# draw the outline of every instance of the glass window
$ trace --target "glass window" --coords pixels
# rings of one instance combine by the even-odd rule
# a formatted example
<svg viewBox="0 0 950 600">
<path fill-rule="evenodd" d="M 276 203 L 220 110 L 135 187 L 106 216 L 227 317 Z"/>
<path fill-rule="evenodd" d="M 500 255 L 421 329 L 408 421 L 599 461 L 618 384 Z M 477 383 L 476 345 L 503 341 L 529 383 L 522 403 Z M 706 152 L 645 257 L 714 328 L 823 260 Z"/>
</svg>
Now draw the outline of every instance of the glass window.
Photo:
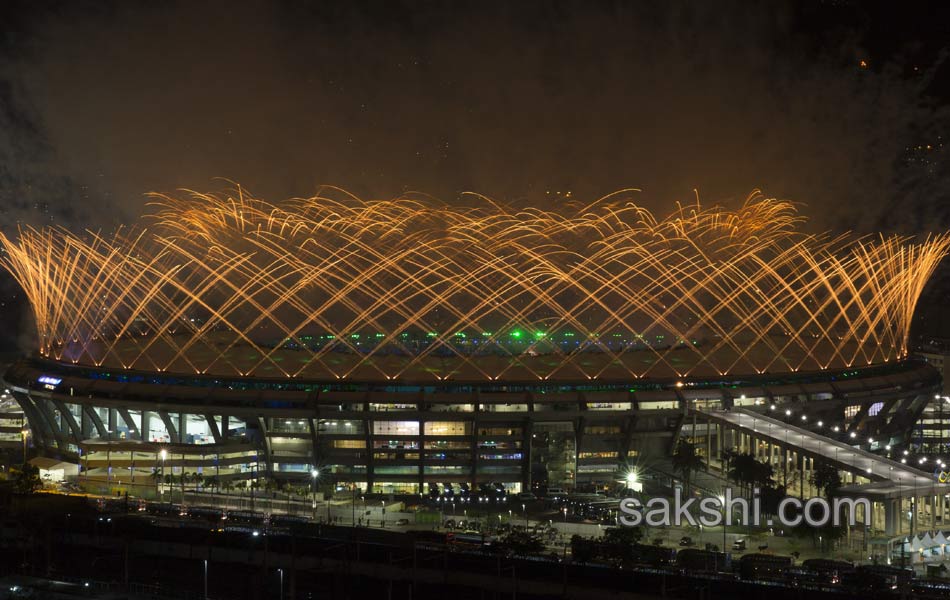
<svg viewBox="0 0 950 600">
<path fill-rule="evenodd" d="M 363 425 L 363 421 L 345 420 L 318 420 L 318 434 L 355 434 L 360 435 L 364 433 Z"/>
<path fill-rule="evenodd" d="M 458 421 L 449 421 L 445 422 L 425 422 L 425 435 L 430 436 L 445 436 L 470 435 L 470 423 Z"/>
<path fill-rule="evenodd" d="M 668 401 L 647 401 L 638 403 L 641 410 L 652 410 L 675 409 L 679 408 L 679 404 L 677 400 L 672 400 Z"/>
<path fill-rule="evenodd" d="M 389 411 L 409 411 L 418 409 L 416 404 L 379 403 L 370 403 L 368 408 L 372 411 L 384 412 Z"/>
<path fill-rule="evenodd" d="M 373 435 L 419 436 L 419 421 L 373 421 Z"/>
<path fill-rule="evenodd" d="M 332 443 L 332 448 L 364 449 L 366 446 L 365 440 L 335 440 Z"/>
<path fill-rule="evenodd" d="M 486 412 L 528 412 L 528 404 L 480 404 L 480 410 Z"/>
<path fill-rule="evenodd" d="M 429 406 L 429 410 L 436 412 L 474 412 L 474 404 L 433 404 Z"/>
</svg>

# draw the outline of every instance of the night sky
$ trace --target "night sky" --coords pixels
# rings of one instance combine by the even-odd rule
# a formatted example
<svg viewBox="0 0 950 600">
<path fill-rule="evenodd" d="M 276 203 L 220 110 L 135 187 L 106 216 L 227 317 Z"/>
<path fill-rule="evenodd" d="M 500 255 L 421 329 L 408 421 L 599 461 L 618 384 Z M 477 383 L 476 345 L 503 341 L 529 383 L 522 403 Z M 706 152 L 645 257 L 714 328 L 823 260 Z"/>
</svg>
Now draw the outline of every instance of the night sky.
<svg viewBox="0 0 950 600">
<path fill-rule="evenodd" d="M 623 187 L 641 187 L 643 205 L 663 213 L 676 200 L 737 203 L 753 190 L 802 203 L 814 229 L 923 233 L 950 228 L 950 171 L 946 161 L 950 94 L 950 10 L 945 3 L 791 2 L 510 2 L 45 2 L 9 0 L 0 4 L 0 227 L 9 231 L 22 222 L 108 229 L 141 213 L 145 192 L 186 188 L 218 192 L 236 182 L 268 200 L 313 194 L 320 184 L 337 185 L 366 198 L 391 197 L 412 189 L 452 202 L 463 191 L 475 191 L 506 202 L 540 205 L 557 201 L 557 191 L 592 200 Z M 924 329 L 950 336 L 950 320 L 943 319 L 948 264 L 919 309 Z M 1 298 L 9 310 L 13 288 L 7 281 Z M 15 333 L 0 344 L 15 346 Z"/>
</svg>

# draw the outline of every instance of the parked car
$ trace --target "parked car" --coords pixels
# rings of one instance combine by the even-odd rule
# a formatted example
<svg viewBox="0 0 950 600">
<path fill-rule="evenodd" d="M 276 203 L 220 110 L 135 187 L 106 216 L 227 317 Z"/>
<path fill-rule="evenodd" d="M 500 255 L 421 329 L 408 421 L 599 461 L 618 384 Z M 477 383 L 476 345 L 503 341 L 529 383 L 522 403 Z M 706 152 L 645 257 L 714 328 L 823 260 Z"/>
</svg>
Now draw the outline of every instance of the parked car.
<svg viewBox="0 0 950 600">
<path fill-rule="evenodd" d="M 398 526 L 404 526 L 409 525 L 409 519 L 405 518 L 401 518 L 397 520 L 396 520 L 395 524 Z"/>
<path fill-rule="evenodd" d="M 694 542 L 690 536 L 684 536 L 680 539 L 679 544 L 680 546 L 687 547 L 692 546 Z"/>
<path fill-rule="evenodd" d="M 737 539 L 733 542 L 732 549 L 734 551 L 745 551 L 747 548 L 746 539 Z"/>
</svg>

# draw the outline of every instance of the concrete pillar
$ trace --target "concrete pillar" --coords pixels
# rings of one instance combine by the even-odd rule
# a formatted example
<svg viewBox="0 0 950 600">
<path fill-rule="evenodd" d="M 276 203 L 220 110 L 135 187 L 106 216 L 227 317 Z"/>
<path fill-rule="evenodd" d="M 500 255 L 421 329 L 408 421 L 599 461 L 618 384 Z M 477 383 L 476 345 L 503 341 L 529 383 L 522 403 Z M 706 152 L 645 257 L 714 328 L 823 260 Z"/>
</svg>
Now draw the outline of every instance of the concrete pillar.
<svg viewBox="0 0 950 600">
<path fill-rule="evenodd" d="M 799 469 L 800 469 L 799 473 L 800 485 L 799 493 L 800 499 L 805 500 L 805 461 L 806 459 L 799 451 L 800 459 L 798 462 Z"/>
<path fill-rule="evenodd" d="M 899 521 L 899 501 L 892 499 L 885 499 L 883 502 L 884 516 L 884 530 L 886 536 L 891 537 L 898 535 L 900 530 Z"/>
<path fill-rule="evenodd" d="M 787 475 L 788 467 L 788 451 L 787 447 L 783 447 L 781 455 L 782 457 L 783 484 L 783 485 L 787 490 L 788 484 L 788 479 Z"/>
<path fill-rule="evenodd" d="M 722 424 L 716 424 L 717 433 L 716 437 L 717 441 L 717 457 L 720 461 L 722 460 L 723 442 L 723 428 Z"/>
<path fill-rule="evenodd" d="M 918 527 L 918 499 L 916 496 L 912 496 L 910 504 L 910 534 L 911 536 L 915 535 Z"/>
</svg>

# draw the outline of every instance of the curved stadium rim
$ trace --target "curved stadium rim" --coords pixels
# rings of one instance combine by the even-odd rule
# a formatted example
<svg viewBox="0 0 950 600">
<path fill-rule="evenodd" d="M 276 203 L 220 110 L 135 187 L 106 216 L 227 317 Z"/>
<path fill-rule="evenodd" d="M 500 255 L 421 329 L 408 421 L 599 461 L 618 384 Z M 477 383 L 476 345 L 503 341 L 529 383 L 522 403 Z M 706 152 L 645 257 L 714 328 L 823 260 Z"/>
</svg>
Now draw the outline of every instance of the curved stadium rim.
<svg viewBox="0 0 950 600">
<path fill-rule="evenodd" d="M 32 356 L 21 360 L 44 374 L 128 383 L 251 390 L 323 392 L 336 391 L 356 392 L 363 391 L 394 392 L 497 392 L 634 391 L 714 389 L 815 383 L 882 376 L 901 372 L 928 364 L 923 359 L 912 355 L 903 360 L 860 367 L 819 371 L 769 373 L 708 378 L 671 378 L 655 379 L 555 381 L 543 383 L 528 380 L 482 381 L 421 382 L 406 380 L 350 380 L 343 382 L 336 380 L 295 380 L 291 382 L 279 378 L 243 377 L 224 377 L 212 375 L 179 374 L 128 369 L 112 369 L 79 364 L 68 364 Z M 939 379 L 939 374 L 934 370 L 934 377 Z"/>
</svg>

